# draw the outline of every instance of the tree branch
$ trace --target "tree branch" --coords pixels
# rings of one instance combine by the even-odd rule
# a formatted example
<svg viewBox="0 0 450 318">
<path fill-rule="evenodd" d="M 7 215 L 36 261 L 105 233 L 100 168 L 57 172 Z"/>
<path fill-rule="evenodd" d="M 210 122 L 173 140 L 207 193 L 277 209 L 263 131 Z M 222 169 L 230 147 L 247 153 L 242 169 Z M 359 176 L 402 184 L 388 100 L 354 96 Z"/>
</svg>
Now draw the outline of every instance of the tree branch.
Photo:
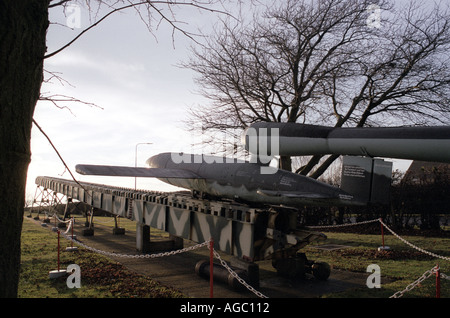
<svg viewBox="0 0 450 318">
<path fill-rule="evenodd" d="M 200 4 L 196 3 L 196 1 L 190 2 L 164 1 L 155 1 L 147 0 L 119 7 L 112 10 L 86 29 L 85 29 L 72 40 L 65 45 L 59 49 L 51 53 L 44 56 L 44 60 L 57 54 L 70 46 L 88 31 L 95 27 L 106 19 L 113 14 L 130 8 L 137 7 L 142 5 L 146 5 L 154 10 L 160 15 L 162 20 L 164 20 L 170 24 L 173 28 L 173 32 L 178 31 L 186 36 L 196 42 L 195 38 L 192 36 L 196 34 L 194 34 L 186 31 L 176 25 L 176 21 L 172 20 L 164 14 L 161 10 L 156 7 L 157 4 L 166 4 L 169 6 L 181 5 L 193 7 L 206 11 L 219 13 L 224 14 L 230 16 L 230 14 L 224 11 L 220 10 L 212 9 Z M 51 6 L 55 6 L 63 4 L 68 1 L 63 0 Z M 147 28 L 149 28 L 149 24 L 147 24 Z"/>
<path fill-rule="evenodd" d="M 82 188 L 86 191 L 84 192 L 90 194 L 86 190 L 78 181 L 74 176 L 70 169 L 67 165 L 66 163 L 53 143 L 49 137 L 33 118 L 33 122 L 35 125 L 41 132 L 46 138 L 49 142 L 52 147 L 58 156 L 69 173 L 74 181 Z"/>
</svg>

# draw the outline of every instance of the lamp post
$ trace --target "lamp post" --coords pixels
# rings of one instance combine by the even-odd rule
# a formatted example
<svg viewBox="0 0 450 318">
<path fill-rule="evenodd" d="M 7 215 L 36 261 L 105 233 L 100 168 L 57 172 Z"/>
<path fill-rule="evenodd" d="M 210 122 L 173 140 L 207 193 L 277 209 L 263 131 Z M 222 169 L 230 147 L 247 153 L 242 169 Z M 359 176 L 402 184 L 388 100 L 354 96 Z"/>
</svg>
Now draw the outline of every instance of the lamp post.
<svg viewBox="0 0 450 318">
<path fill-rule="evenodd" d="M 153 143 L 137 143 L 135 147 L 135 169 L 137 166 L 137 154 L 138 146 L 141 145 L 145 145 L 143 144 L 150 145 Z M 135 191 L 137 188 L 137 177 L 135 177 Z"/>
</svg>

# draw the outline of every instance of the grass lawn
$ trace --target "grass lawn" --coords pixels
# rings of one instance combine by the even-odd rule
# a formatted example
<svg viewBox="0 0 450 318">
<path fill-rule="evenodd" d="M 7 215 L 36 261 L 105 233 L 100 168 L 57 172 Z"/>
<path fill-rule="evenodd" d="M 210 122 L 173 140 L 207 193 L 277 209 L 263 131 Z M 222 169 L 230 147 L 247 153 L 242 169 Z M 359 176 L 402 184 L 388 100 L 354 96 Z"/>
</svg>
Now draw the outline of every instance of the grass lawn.
<svg viewBox="0 0 450 318">
<path fill-rule="evenodd" d="M 23 223 L 22 238 L 21 271 L 19 283 L 19 298 L 122 298 L 171 298 L 184 297 L 180 292 L 163 286 L 147 277 L 140 275 L 128 270 L 122 265 L 103 256 L 79 247 L 77 252 L 66 252 L 65 248 L 71 246 L 71 242 L 61 237 L 60 242 L 61 246 L 60 259 L 60 269 L 66 269 L 69 264 L 79 264 L 82 273 L 81 280 L 81 288 L 69 288 L 66 282 L 67 276 L 50 279 L 49 272 L 58 269 L 57 254 L 57 234 L 46 228 L 41 227 L 25 217 Z"/>
</svg>

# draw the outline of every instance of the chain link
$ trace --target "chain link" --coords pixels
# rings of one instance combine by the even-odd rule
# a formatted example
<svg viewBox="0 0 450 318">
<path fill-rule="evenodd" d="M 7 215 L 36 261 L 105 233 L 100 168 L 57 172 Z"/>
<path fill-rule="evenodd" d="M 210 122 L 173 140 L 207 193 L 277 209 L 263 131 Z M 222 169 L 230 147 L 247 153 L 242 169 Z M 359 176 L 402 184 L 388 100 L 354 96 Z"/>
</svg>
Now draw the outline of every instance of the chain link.
<svg viewBox="0 0 450 318">
<path fill-rule="evenodd" d="M 65 233 L 61 233 L 64 237 L 70 241 L 72 241 L 81 246 L 87 249 L 100 254 L 107 256 L 123 258 L 136 258 L 134 259 L 140 258 L 144 259 L 145 258 L 156 258 L 174 255 L 179 254 L 197 249 L 208 245 L 209 241 L 204 242 L 193 246 L 177 250 L 166 252 L 159 253 L 155 254 L 123 254 L 112 252 L 103 251 L 87 245 L 81 242 L 74 239 L 69 235 Z"/>
<path fill-rule="evenodd" d="M 409 246 L 421 252 L 434 257 L 443 259 L 449 261 L 450 257 L 447 257 L 436 254 L 425 250 L 407 241 L 403 238 L 401 237 L 392 230 L 383 222 L 381 218 L 380 219 L 376 219 L 365 221 L 355 223 L 345 224 L 336 225 L 324 226 L 307 226 L 307 228 L 336 228 L 340 227 L 353 226 L 357 225 L 366 224 L 374 222 L 379 222 L 389 231 L 396 237 L 403 242 Z"/>
<path fill-rule="evenodd" d="M 364 224 L 372 223 L 378 221 L 379 221 L 379 219 L 375 219 L 373 220 L 364 221 L 353 223 L 343 224 L 324 226 L 307 226 L 305 227 L 313 229 L 318 228 L 337 228 L 341 227 L 354 226 Z"/>
<path fill-rule="evenodd" d="M 71 222 L 71 219 L 66 221 L 63 220 L 59 218 L 57 214 L 55 214 L 51 217 L 55 217 L 57 220 L 58 221 L 61 223 L 67 223 Z"/>
<path fill-rule="evenodd" d="M 388 298 L 399 298 L 403 296 L 405 292 L 408 292 L 412 290 L 425 280 L 427 279 L 434 274 L 435 275 L 437 271 L 437 267 L 433 267 L 433 268 L 425 272 L 422 276 L 412 283 L 407 286 L 403 291 L 399 291 L 397 292 Z"/>
<path fill-rule="evenodd" d="M 396 237 L 403 242 L 413 248 L 425 254 L 432 256 L 436 258 L 440 258 L 445 260 L 450 261 L 450 257 L 447 257 L 443 256 L 430 252 L 418 247 L 411 243 L 407 241 L 401 237 L 392 230 L 380 219 L 379 218 L 379 222 L 387 229 Z"/>
<path fill-rule="evenodd" d="M 440 277 L 447 280 L 450 280 L 450 277 L 447 275 L 443 273 L 442 274 L 441 272 Z"/>
<path fill-rule="evenodd" d="M 217 251 L 213 250 L 214 255 L 220 262 L 223 267 L 227 269 L 227 270 L 233 277 L 237 279 L 239 283 L 240 283 L 250 291 L 256 295 L 261 298 L 268 298 L 263 294 L 255 289 L 250 285 L 243 279 L 234 271 L 230 268 L 226 262 L 222 259 Z"/>
</svg>

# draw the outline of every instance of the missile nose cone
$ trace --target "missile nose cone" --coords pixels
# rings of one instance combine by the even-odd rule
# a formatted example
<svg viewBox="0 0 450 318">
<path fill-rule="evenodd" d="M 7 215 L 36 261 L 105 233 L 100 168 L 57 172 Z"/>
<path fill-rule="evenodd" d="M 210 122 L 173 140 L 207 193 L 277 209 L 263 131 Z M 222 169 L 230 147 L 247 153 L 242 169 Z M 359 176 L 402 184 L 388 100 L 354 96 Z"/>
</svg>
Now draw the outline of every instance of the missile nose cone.
<svg viewBox="0 0 450 318">
<path fill-rule="evenodd" d="M 146 160 L 146 165 L 151 168 L 155 167 L 154 166 L 154 160 L 155 156 L 153 156 L 149 158 Z"/>
<path fill-rule="evenodd" d="M 153 156 L 148 159 L 147 158 L 146 164 L 151 168 L 165 168 L 168 156 L 169 155 L 165 153 L 161 153 Z"/>
</svg>

